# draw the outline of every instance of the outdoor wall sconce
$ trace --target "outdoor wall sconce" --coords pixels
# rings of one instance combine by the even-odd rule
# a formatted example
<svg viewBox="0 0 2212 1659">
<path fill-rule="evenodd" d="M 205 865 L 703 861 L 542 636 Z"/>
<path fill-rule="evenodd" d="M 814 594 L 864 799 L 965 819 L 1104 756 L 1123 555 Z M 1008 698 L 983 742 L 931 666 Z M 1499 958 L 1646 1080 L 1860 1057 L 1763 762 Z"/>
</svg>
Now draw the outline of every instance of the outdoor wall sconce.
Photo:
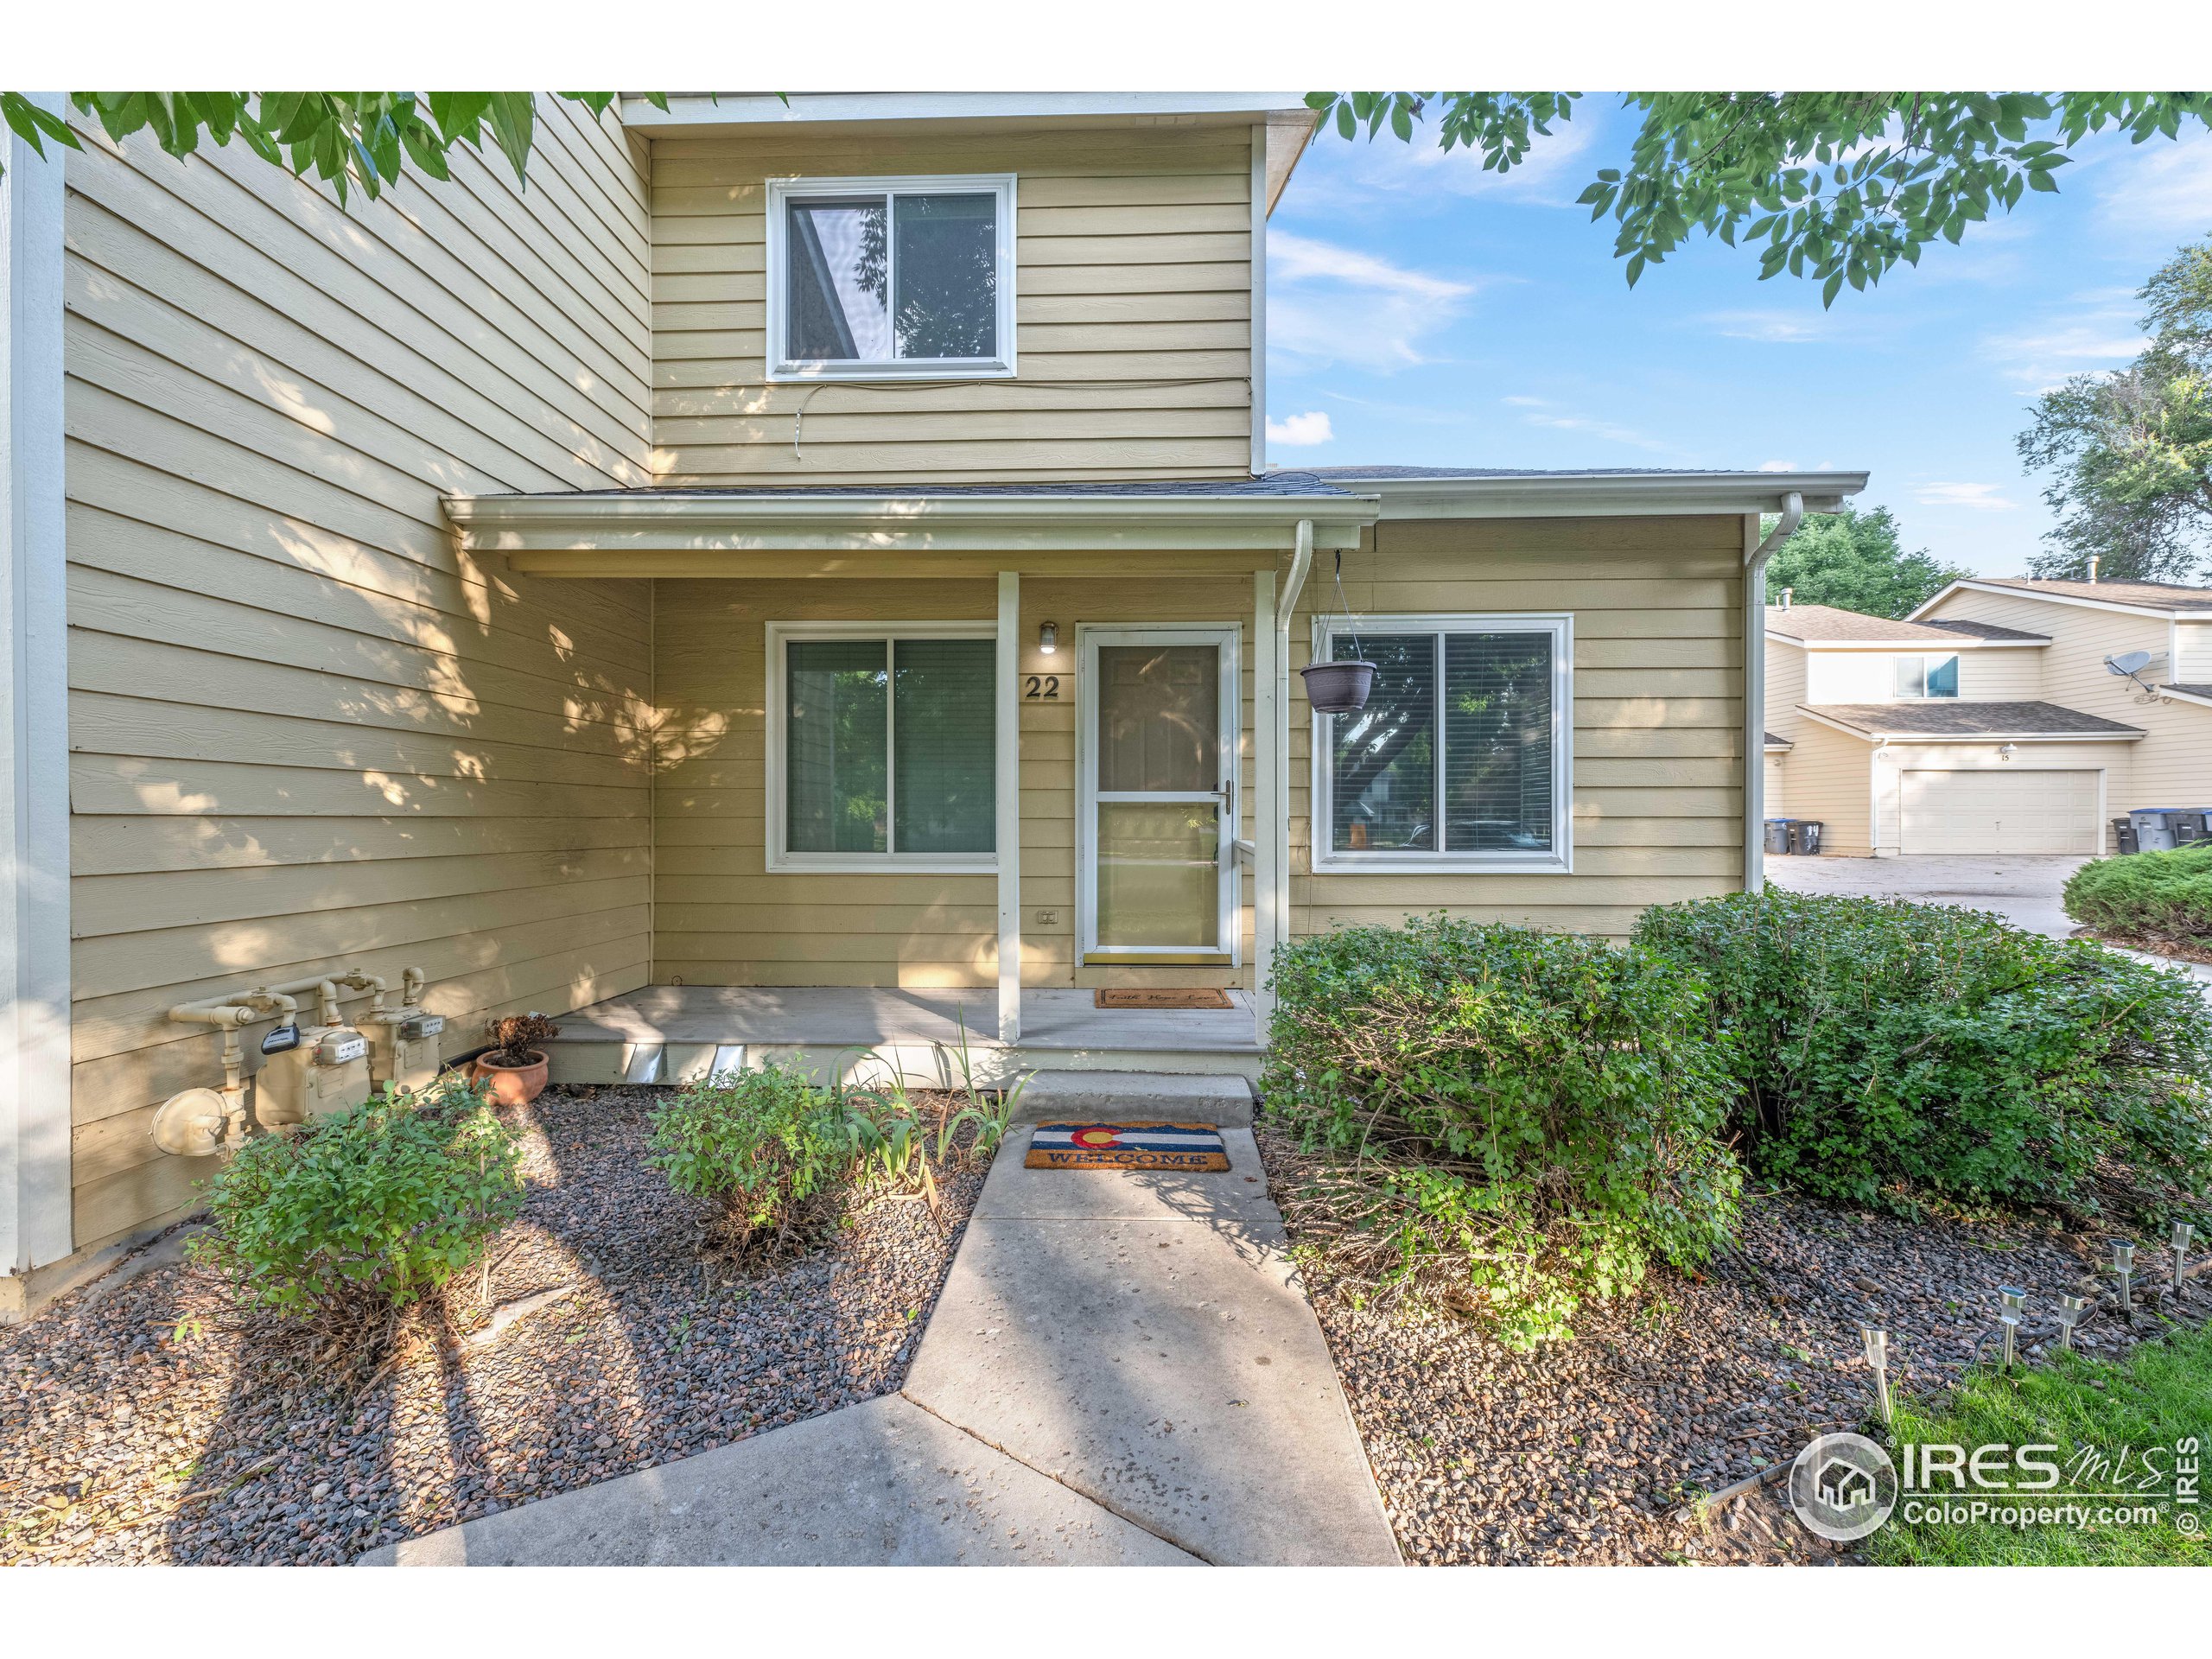
<svg viewBox="0 0 2212 1659">
<path fill-rule="evenodd" d="M 1056 654 L 1057 649 L 1057 624 L 1048 620 L 1040 624 L 1038 639 L 1038 647 L 1040 653 L 1046 655 Z"/>
<path fill-rule="evenodd" d="M 1886 1376 L 1886 1331 L 1878 1327 L 1861 1326 L 1861 1332 L 1866 1358 L 1873 1374 L 1878 1409 L 1884 1425 L 1890 1426 L 1892 1422 L 1892 1404 Z"/>
<path fill-rule="evenodd" d="M 2133 1321 L 2132 1294 L 2132 1270 L 2133 1253 L 2133 1243 L 2125 1241 L 2115 1241 L 2113 1248 L 2113 1269 L 2118 1278 L 2120 1310 L 2123 1317 L 2132 1327 Z"/>
<path fill-rule="evenodd" d="M 2007 743 L 2000 746 L 1997 752 L 2000 760 L 2008 762 L 2014 759 L 2015 748 L 2012 744 Z"/>
<path fill-rule="evenodd" d="M 2003 1334 L 2003 1368 L 2009 1370 L 2017 1360 L 2018 1331 L 2023 1318 L 2025 1293 L 2024 1289 L 2012 1287 L 1999 1287 L 1999 1294 L 2002 1308 L 1999 1318 Z"/>
<path fill-rule="evenodd" d="M 2184 1274 L 2185 1259 L 2193 1235 L 2193 1224 L 2186 1221 L 2176 1220 L 2171 1230 L 2172 1285 L 2175 1300 L 2177 1305 L 2184 1300 Z"/>
<path fill-rule="evenodd" d="M 2062 1347 L 2073 1349 L 2075 1329 L 2082 1322 L 2088 1306 L 2088 1300 L 2077 1294 L 2061 1296 L 2056 1317 L 2062 1331 Z"/>
</svg>

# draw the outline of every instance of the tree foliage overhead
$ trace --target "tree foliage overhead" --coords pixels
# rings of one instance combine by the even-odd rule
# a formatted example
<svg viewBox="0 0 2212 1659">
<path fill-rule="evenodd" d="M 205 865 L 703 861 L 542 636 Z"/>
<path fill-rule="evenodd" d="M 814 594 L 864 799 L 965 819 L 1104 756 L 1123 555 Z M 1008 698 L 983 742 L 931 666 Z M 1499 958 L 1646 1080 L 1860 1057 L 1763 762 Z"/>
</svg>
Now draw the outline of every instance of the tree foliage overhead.
<svg viewBox="0 0 2212 1659">
<path fill-rule="evenodd" d="M 1766 585 L 1770 602 L 1778 602 L 1783 588 L 1792 589 L 1793 602 L 1823 605 L 1889 619 L 1902 619 L 1955 580 L 1971 573 L 1942 563 L 1925 549 L 1909 553 L 1902 548 L 1899 528 L 1889 507 L 1865 511 L 1847 505 L 1837 513 L 1808 516 L 1796 533 L 1774 553 L 1767 567 Z"/>
<path fill-rule="evenodd" d="M 2094 556 L 2105 579 L 2182 582 L 2212 573 L 2212 240 L 2183 247 L 2138 294 L 2148 307 L 2142 325 L 2151 344 L 2126 369 L 2077 375 L 2043 394 L 2033 409 L 2033 424 L 2018 438 L 2018 454 L 2029 467 L 2054 473 L 2043 495 L 2060 519 L 2031 566 L 2037 575 L 2082 578 Z"/>
<path fill-rule="evenodd" d="M 1824 304 L 1832 303 L 1845 283 L 1862 290 L 1939 238 L 1955 244 L 1995 208 L 2011 211 L 2029 191 L 2054 192 L 2069 148 L 2099 131 L 2124 131 L 2137 143 L 2212 122 L 2212 94 L 2199 92 L 1625 92 L 1623 105 L 1643 117 L 1626 168 L 1602 168 L 1579 200 L 1618 226 L 1615 248 L 1631 284 L 1699 230 L 1730 245 L 1760 245 L 1760 278 L 1786 272 L 1821 282 Z M 1435 109 L 1440 146 L 1476 149 L 1486 168 L 1506 173 L 1572 113 L 1580 93 L 1563 92 L 1311 92 L 1306 100 L 1345 139 L 1388 128 L 1402 141 Z"/>
<path fill-rule="evenodd" d="M 151 130 L 165 151 L 181 158 L 196 151 L 203 139 L 219 148 L 238 137 L 265 160 L 333 185 L 342 205 L 353 188 L 375 200 L 410 163 L 435 180 L 449 177 L 448 154 L 456 143 L 481 149 L 486 132 L 523 181 L 534 135 L 535 95 L 527 92 L 79 92 L 68 94 L 68 104 L 117 143 L 142 130 Z M 41 158 L 48 143 L 81 149 L 80 142 L 64 119 L 19 92 L 0 92 L 0 118 Z M 560 92 L 598 117 L 616 97 L 610 92 Z M 664 94 L 652 93 L 647 99 L 665 109 Z"/>
</svg>

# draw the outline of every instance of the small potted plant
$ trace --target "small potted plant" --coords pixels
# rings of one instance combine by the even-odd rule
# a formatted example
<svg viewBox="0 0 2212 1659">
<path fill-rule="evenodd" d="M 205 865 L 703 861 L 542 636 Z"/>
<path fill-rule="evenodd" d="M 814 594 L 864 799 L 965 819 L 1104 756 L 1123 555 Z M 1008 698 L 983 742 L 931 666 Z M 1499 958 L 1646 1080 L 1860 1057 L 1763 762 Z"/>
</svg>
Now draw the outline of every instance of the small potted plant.
<svg viewBox="0 0 2212 1659">
<path fill-rule="evenodd" d="M 491 1101 L 500 1106 L 522 1106 L 534 1100 L 548 1084 L 548 1059 L 542 1048 L 536 1046 L 558 1036 L 560 1027 L 544 1014 L 532 1012 L 498 1017 L 487 1021 L 485 1029 L 493 1046 L 476 1058 L 472 1075 L 476 1080 L 486 1083 Z"/>
</svg>

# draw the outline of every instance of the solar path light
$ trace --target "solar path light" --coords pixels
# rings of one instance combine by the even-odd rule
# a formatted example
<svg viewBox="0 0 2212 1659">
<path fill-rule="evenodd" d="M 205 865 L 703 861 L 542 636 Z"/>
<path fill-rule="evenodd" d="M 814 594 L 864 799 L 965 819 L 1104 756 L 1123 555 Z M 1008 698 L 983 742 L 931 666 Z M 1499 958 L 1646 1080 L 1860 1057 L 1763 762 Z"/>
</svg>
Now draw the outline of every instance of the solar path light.
<svg viewBox="0 0 2212 1659">
<path fill-rule="evenodd" d="M 2017 1360 L 2018 1333 L 2023 1317 L 2025 1293 L 2024 1289 L 2012 1287 L 1999 1287 L 1999 1294 L 2002 1308 L 1999 1318 L 2003 1334 L 2003 1367 L 2008 1370 Z"/>
<path fill-rule="evenodd" d="M 1878 1409 L 1884 1424 L 1889 1427 L 1892 1422 L 1892 1406 L 1886 1375 L 1887 1362 L 1886 1354 L 1887 1334 L 1885 1329 L 1862 1325 L 1861 1332 L 1866 1357 L 1873 1375 Z"/>
<path fill-rule="evenodd" d="M 2171 1238 L 2171 1265 L 2173 1294 L 2177 1305 L 2184 1300 L 2184 1271 L 2186 1256 L 2193 1235 L 2193 1224 L 2186 1221 L 2177 1220 L 2172 1224 Z"/>
<path fill-rule="evenodd" d="M 2118 1278 L 2120 1304 L 2122 1316 L 2132 1327 L 2133 1321 L 2132 1294 L 2132 1278 L 2134 1248 L 2132 1243 L 2123 1240 L 2115 1242 L 2113 1247 L 2113 1269 Z"/>
<path fill-rule="evenodd" d="M 2074 1348 L 2075 1332 L 2082 1320 L 2088 1306 L 2088 1300 L 2077 1294 L 2061 1296 L 2056 1317 L 2062 1331 L 2062 1346 L 2068 1349 Z"/>
</svg>

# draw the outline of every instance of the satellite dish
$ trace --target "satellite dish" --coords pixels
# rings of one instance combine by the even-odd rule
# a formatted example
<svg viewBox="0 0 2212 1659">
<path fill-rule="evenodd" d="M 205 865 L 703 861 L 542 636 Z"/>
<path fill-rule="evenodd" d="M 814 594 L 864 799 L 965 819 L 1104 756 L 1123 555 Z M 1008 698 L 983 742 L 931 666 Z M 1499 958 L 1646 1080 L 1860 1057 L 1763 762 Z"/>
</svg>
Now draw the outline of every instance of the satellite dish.
<svg viewBox="0 0 2212 1659">
<path fill-rule="evenodd" d="M 2153 659 L 2153 653 L 2146 651 L 2136 651 L 2105 659 L 2105 664 L 2114 676 L 2131 677 L 2148 666 Z"/>
</svg>

